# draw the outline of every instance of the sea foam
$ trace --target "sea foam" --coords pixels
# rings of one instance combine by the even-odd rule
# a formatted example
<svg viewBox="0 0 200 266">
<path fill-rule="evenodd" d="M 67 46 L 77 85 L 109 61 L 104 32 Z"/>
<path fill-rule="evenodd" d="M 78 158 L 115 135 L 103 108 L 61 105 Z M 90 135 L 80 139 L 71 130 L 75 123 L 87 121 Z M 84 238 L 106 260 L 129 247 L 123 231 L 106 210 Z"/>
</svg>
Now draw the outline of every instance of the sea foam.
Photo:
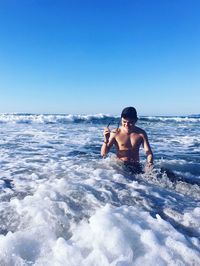
<svg viewBox="0 0 200 266">
<path fill-rule="evenodd" d="M 103 129 L 111 119 L 112 127 L 117 126 L 120 117 L 103 116 L 83 116 L 78 120 L 77 116 L 53 115 L 30 115 L 18 114 L 8 115 L 4 114 L 5 121 L 1 124 L 0 139 L 0 252 L 0 265 L 6 266 L 31 265 L 56 265 L 61 266 L 70 265 L 111 265 L 115 266 L 134 265 L 200 265 L 200 222 L 200 170 L 200 164 L 199 157 L 200 147 L 198 143 L 200 132 L 196 122 L 172 119 L 165 123 L 163 119 L 152 120 L 140 118 L 137 124 L 147 131 L 154 154 L 155 166 L 153 170 L 145 174 L 134 175 L 120 163 L 116 159 L 114 148 L 106 159 L 101 158 L 100 153 L 103 137 Z M 142 148 L 140 151 L 141 163 L 145 165 L 146 157 Z M 164 172 L 162 168 L 169 170 Z"/>
</svg>

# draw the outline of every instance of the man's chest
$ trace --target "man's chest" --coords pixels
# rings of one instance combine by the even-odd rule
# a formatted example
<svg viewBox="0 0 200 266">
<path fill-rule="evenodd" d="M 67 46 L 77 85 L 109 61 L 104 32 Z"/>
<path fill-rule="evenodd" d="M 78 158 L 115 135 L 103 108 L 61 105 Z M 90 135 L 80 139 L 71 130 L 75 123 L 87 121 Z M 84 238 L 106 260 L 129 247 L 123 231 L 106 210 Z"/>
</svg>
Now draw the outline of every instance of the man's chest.
<svg viewBox="0 0 200 266">
<path fill-rule="evenodd" d="M 132 148 L 137 147 L 135 146 L 140 146 L 140 145 L 142 142 L 142 136 L 140 134 L 134 133 L 130 133 L 132 134 L 127 135 L 129 134 L 120 134 L 116 137 L 116 141 L 117 141 L 119 147 Z"/>
</svg>

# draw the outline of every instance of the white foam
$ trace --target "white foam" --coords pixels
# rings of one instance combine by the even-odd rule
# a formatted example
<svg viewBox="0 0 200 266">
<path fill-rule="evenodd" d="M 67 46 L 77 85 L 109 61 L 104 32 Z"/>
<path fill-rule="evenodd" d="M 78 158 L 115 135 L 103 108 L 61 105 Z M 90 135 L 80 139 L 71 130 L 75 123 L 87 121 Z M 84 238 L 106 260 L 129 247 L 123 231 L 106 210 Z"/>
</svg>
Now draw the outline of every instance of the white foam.
<svg viewBox="0 0 200 266">
<path fill-rule="evenodd" d="M 84 265 L 91 266 L 95 265 L 99 266 L 106 265 L 184 265 L 186 264 L 190 265 L 199 265 L 200 261 L 199 254 L 196 250 L 191 247 L 191 243 L 158 215 L 155 219 L 148 213 L 139 208 L 122 206 L 117 208 L 107 205 L 99 209 L 91 217 L 88 222 L 84 220 L 78 225 L 74 224 L 71 230 L 72 237 L 68 239 L 61 237 L 57 238 L 54 231 L 48 229 L 48 216 L 46 219 L 46 226 L 34 228 L 13 233 L 9 233 L 5 236 L 1 236 L 0 241 L 0 256 L 5 265 L 22 265 L 29 262 L 35 265 Z"/>
<path fill-rule="evenodd" d="M 199 235 L 200 220 L 199 207 L 200 189 L 189 184 L 178 182 L 174 185 L 165 174 L 160 178 L 153 172 L 146 174 L 134 176 L 126 172 L 121 164 L 117 163 L 116 157 L 112 154 L 105 159 L 101 159 L 99 154 L 102 141 L 103 125 L 87 124 L 64 124 L 60 123 L 52 124 L 43 124 L 45 117 L 31 117 L 41 122 L 22 124 L 13 122 L 2 124 L 0 135 L 0 216 L 1 220 L 0 231 L 0 265 L 75 265 L 124 265 L 190 265 L 190 261 L 195 265 L 199 265 L 199 256 L 200 252 Z M 198 178 L 198 173 L 191 174 L 193 168 L 198 168 L 199 162 L 191 156 L 187 159 L 178 156 L 182 151 L 179 141 L 173 157 L 154 160 L 157 166 L 168 166 L 179 173 L 183 172 L 187 178 L 194 177 Z M 154 145 L 156 156 L 158 151 L 162 150 L 165 137 L 160 135 L 161 130 L 155 127 L 153 131 L 155 135 Z M 186 154 L 195 151 L 189 146 L 195 143 L 194 134 L 188 134 L 183 146 Z M 165 154 L 171 154 L 171 145 L 173 138 L 171 131 L 170 141 L 166 144 Z M 52 121 L 59 117 L 48 117 Z"/>
</svg>

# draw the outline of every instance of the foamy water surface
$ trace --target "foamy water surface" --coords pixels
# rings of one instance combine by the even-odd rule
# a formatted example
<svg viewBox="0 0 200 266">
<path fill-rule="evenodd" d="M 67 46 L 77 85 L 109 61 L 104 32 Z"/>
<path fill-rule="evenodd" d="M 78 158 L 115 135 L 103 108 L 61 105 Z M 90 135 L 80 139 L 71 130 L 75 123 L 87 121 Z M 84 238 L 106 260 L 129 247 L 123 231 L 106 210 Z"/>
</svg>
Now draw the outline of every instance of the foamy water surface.
<svg viewBox="0 0 200 266">
<path fill-rule="evenodd" d="M 147 131 L 154 154 L 155 160 L 155 169 L 148 173 L 133 176 L 115 158 L 114 151 L 105 159 L 100 158 L 100 149 L 103 137 L 101 133 L 108 122 L 112 121 L 111 127 L 117 127 L 119 118 L 101 114 L 93 116 L 83 115 L 43 115 L 21 114 L 1 114 L 0 119 L 1 128 L 0 136 L 0 265 L 40 265 L 99 266 L 114 265 L 118 266 L 143 265 L 200 265 L 200 140 L 199 117 L 141 117 L 137 124 Z M 163 167 L 170 170 L 173 174 L 174 180 L 166 172 L 160 171 Z M 141 149 L 141 161 L 145 164 L 145 156 Z"/>
</svg>

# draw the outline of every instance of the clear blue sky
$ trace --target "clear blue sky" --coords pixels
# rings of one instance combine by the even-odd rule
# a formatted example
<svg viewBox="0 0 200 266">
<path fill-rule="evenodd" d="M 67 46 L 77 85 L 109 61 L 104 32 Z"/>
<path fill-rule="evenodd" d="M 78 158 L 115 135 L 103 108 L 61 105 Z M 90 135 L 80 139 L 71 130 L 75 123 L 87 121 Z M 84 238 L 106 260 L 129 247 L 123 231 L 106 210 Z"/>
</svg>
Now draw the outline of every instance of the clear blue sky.
<svg viewBox="0 0 200 266">
<path fill-rule="evenodd" d="M 101 113 L 119 114 L 123 107 L 132 105 L 138 109 L 139 115 L 174 115 L 200 113 L 200 0 L 90 0 L 0 0 L 0 112 L 62 113 L 90 114 Z"/>
</svg>

